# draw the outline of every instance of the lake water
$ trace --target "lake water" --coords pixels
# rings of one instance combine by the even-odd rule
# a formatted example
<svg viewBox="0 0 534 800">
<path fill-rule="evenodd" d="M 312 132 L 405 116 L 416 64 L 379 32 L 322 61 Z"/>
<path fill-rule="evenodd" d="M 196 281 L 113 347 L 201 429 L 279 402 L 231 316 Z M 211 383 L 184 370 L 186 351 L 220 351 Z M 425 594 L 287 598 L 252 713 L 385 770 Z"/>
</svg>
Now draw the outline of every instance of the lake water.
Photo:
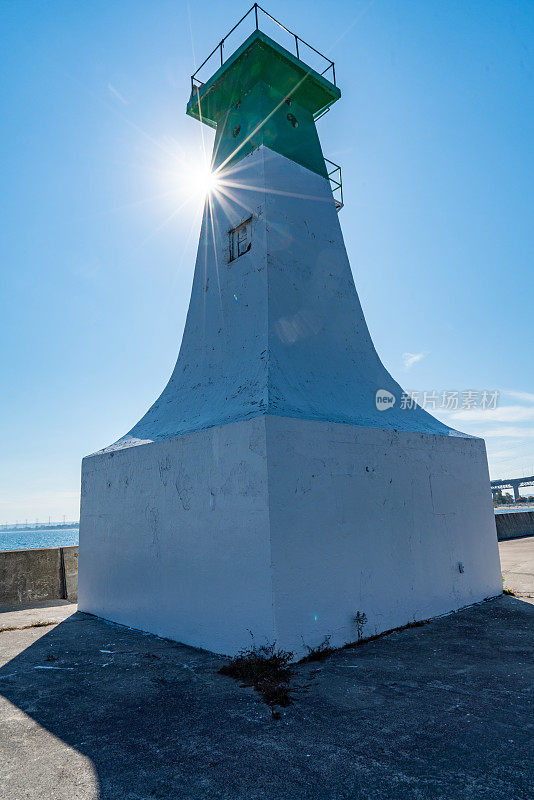
<svg viewBox="0 0 534 800">
<path fill-rule="evenodd" d="M 79 537 L 78 526 L 70 528 L 62 529 L 53 529 L 47 528 L 27 530 L 15 530 L 4 529 L 0 530 L 0 551 L 56 547 L 78 545 Z"/>
</svg>

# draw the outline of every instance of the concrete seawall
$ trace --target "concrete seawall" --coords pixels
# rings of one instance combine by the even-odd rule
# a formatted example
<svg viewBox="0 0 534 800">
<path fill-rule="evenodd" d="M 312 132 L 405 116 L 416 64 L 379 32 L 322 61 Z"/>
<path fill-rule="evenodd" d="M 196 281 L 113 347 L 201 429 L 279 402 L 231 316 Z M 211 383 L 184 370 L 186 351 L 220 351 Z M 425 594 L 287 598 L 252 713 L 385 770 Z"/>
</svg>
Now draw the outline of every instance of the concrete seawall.
<svg viewBox="0 0 534 800">
<path fill-rule="evenodd" d="M 534 535 L 534 510 L 527 510 L 523 511 L 514 511 L 507 513 L 496 513 L 495 516 L 497 531 L 497 536 L 499 541 L 508 539 L 517 538 Z"/>
<path fill-rule="evenodd" d="M 4 606 L 30 603 L 36 601 L 64 599 L 77 602 L 78 566 L 78 546 L 56 548 L 30 549 L 0 552 L 0 606 Z"/>
</svg>

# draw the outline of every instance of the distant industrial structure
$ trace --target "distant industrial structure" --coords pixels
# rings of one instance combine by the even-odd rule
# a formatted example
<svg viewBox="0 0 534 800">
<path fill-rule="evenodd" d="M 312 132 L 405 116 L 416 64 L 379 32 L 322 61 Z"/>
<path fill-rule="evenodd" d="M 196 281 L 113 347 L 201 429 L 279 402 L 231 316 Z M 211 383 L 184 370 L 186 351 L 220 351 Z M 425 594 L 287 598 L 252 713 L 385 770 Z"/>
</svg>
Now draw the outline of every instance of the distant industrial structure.
<svg viewBox="0 0 534 800">
<path fill-rule="evenodd" d="M 22 523 L 0 523 L 0 531 L 11 531 L 50 530 L 68 529 L 78 527 L 80 521 L 66 521 L 64 517 L 63 522 L 40 522 L 37 520 L 33 523 L 26 522 Z"/>
<path fill-rule="evenodd" d="M 494 496 L 503 489 L 513 489 L 514 501 L 516 501 L 520 498 L 519 487 L 522 486 L 534 486 L 534 476 L 528 477 L 504 479 L 499 479 L 491 481 L 491 487 L 492 495 Z"/>
</svg>

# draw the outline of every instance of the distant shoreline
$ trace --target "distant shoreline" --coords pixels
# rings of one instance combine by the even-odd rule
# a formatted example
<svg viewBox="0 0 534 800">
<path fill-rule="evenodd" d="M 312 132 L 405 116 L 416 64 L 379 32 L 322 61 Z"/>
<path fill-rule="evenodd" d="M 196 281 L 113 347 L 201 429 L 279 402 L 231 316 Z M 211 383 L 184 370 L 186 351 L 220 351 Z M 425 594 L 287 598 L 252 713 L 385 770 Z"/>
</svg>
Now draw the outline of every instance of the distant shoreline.
<svg viewBox="0 0 534 800">
<path fill-rule="evenodd" d="M 0 533 L 28 531 L 41 531 L 43 532 L 79 528 L 79 521 L 73 521 L 75 522 L 55 523 L 50 524 L 46 523 L 20 524 L 21 523 L 10 524 L 6 523 L 0 524 Z"/>
</svg>

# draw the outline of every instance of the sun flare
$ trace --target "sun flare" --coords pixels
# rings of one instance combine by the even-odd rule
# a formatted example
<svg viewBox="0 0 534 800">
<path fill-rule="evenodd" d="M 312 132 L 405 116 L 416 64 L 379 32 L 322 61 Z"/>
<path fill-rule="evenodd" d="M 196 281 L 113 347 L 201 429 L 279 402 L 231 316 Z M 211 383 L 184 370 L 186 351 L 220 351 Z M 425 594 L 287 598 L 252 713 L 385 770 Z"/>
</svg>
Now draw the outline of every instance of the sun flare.
<svg viewBox="0 0 534 800">
<path fill-rule="evenodd" d="M 198 159 L 183 165 L 183 169 L 178 177 L 182 190 L 184 190 L 192 197 L 203 199 L 212 194 L 219 188 L 220 182 L 217 172 L 213 170 L 208 160 Z"/>
<path fill-rule="evenodd" d="M 197 179 L 199 192 L 204 195 L 210 194 L 217 190 L 220 182 L 217 172 L 212 170 L 211 166 L 208 164 L 203 164 L 198 167 L 197 174 Z"/>
</svg>

